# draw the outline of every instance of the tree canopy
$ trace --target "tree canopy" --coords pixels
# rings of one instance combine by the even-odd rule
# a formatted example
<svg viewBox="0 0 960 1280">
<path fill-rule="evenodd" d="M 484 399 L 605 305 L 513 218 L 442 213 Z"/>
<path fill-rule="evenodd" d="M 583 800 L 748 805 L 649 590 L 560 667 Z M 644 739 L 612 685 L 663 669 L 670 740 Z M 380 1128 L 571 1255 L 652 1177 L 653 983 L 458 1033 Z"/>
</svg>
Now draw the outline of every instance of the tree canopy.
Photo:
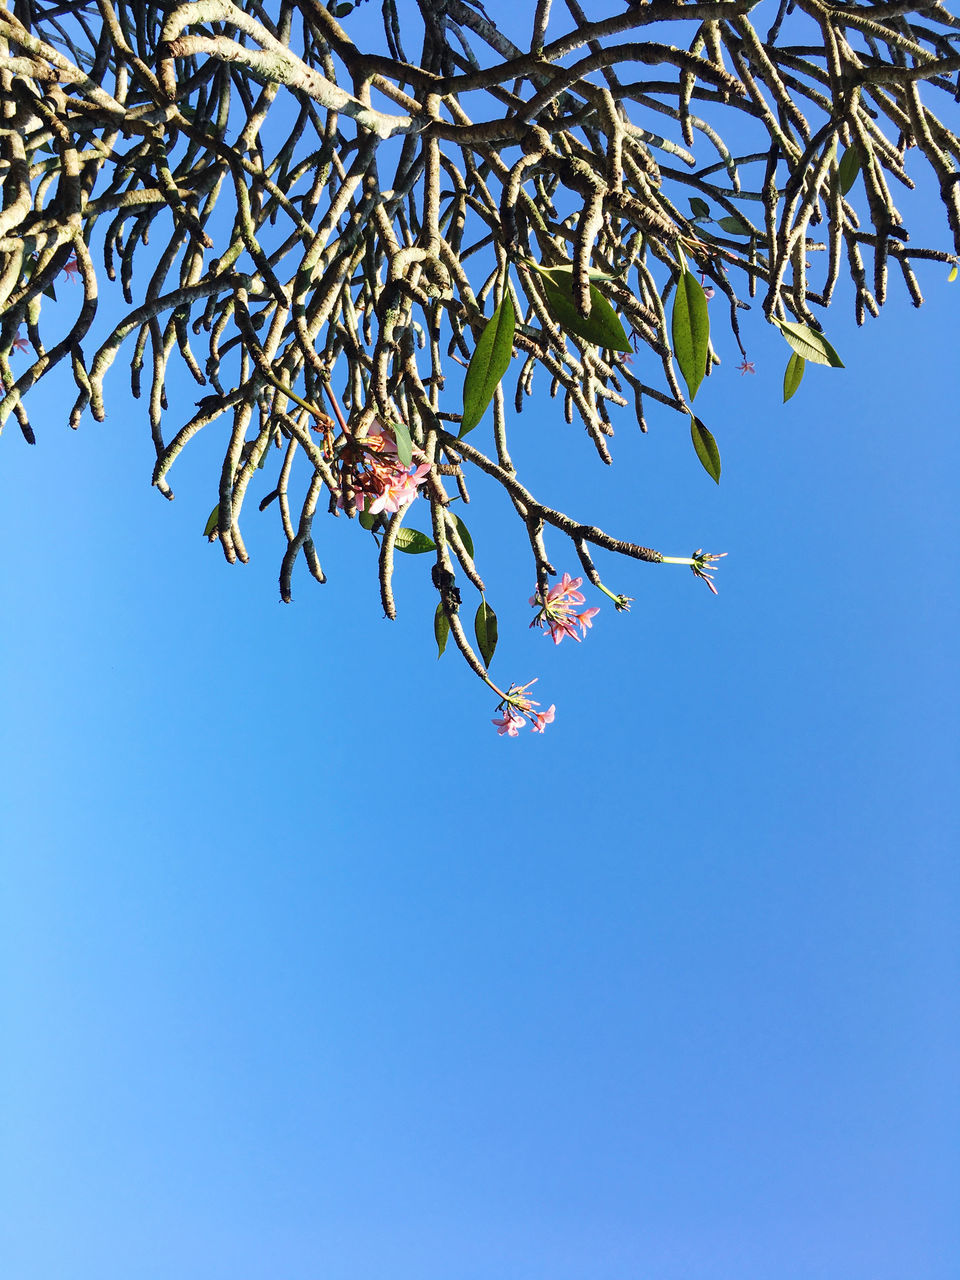
<svg viewBox="0 0 960 1280">
<path fill-rule="evenodd" d="M 750 371 L 742 326 L 771 322 L 785 338 L 784 399 L 795 393 L 807 363 L 840 366 L 820 316 L 846 284 L 860 324 L 886 302 L 891 266 L 915 306 L 922 303 L 917 262 L 957 263 L 960 250 L 960 141 L 950 126 L 960 95 L 960 22 L 942 4 L 910 0 L 722 0 L 592 5 L 542 0 L 502 23 L 476 0 L 383 0 L 383 43 L 365 48 L 350 35 L 356 4 L 305 0 L 17 1 L 0 9 L 0 378 L 0 424 L 13 416 L 30 442 L 29 390 L 64 361 L 78 388 L 69 423 L 106 416 L 107 376 L 123 350 L 157 450 L 152 483 L 169 498 L 172 466 L 197 432 L 223 420 L 226 445 L 207 530 L 230 562 L 247 560 L 240 519 L 251 480 L 264 469 L 286 542 L 279 587 L 289 601 L 296 562 L 324 582 L 314 521 L 319 508 L 376 537 L 383 612 L 394 617 L 393 567 L 396 551 L 431 556 L 439 651 L 450 638 L 500 699 L 500 732 L 550 723 L 523 686 L 498 687 L 487 672 L 498 634 L 463 513 L 472 468 L 503 486 L 533 560 L 535 621 L 557 641 L 585 634 L 595 613 L 579 589 L 584 578 L 624 610 L 630 602 L 604 586 L 593 557 L 600 552 L 689 567 L 710 586 L 718 555 L 667 556 L 552 506 L 512 464 L 508 421 L 541 384 L 583 428 L 603 464 L 618 420 L 646 426 L 651 402 L 688 416 L 694 455 L 714 480 L 721 478 L 718 442 L 692 406 L 701 383 L 718 364 L 710 326 L 728 325 Z M 919 183 L 943 206 L 946 247 L 914 245 L 892 193 Z M 172 379 L 180 366 L 204 389 L 192 417 L 177 411 Z M 547 539 L 571 543 L 583 577 L 557 576 Z M 119 278 L 123 316 L 95 324 L 104 282 Z M 430 513 L 430 535 L 404 524 L 418 494 Z M 480 594 L 469 635 L 460 615 L 467 582 Z M 78 293 L 56 295 L 62 273 L 77 277 Z"/>
</svg>

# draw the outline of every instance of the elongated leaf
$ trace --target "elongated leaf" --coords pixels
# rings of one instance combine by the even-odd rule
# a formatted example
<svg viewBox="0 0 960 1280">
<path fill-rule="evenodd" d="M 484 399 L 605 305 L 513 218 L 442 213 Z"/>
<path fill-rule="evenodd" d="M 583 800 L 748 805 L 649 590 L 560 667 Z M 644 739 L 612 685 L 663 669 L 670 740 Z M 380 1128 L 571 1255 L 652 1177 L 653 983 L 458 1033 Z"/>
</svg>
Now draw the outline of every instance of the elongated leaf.
<svg viewBox="0 0 960 1280">
<path fill-rule="evenodd" d="M 712 434 L 698 418 L 691 416 L 691 435 L 697 455 L 708 474 L 719 484 L 721 469 L 721 462 L 718 447 Z"/>
<path fill-rule="evenodd" d="M 408 430 L 404 422 L 394 421 L 389 424 L 389 428 L 393 433 L 396 441 L 398 461 L 405 467 L 409 467 L 412 462 L 412 441 Z"/>
<path fill-rule="evenodd" d="M 948 275 L 948 282 L 951 283 L 955 282 L 958 276 L 958 267 L 955 263 Z"/>
<path fill-rule="evenodd" d="M 709 218 L 710 214 L 710 208 L 706 201 L 698 197 L 691 197 L 689 200 L 692 214 L 695 219 L 702 218 Z"/>
<path fill-rule="evenodd" d="M 435 542 L 421 531 L 411 528 L 401 527 L 398 531 L 395 543 L 396 549 L 409 554 L 422 554 L 435 550 Z"/>
<path fill-rule="evenodd" d="M 212 542 L 217 534 L 219 515 L 219 502 L 213 509 L 204 527 L 203 536 L 207 537 Z"/>
<path fill-rule="evenodd" d="M 468 367 L 463 388 L 463 416 L 459 434 L 461 438 L 479 424 L 491 401 L 498 385 L 510 365 L 516 326 L 515 310 L 509 291 L 505 291 L 502 299 L 482 332 Z"/>
<path fill-rule="evenodd" d="M 685 270 L 680 276 L 677 285 L 672 316 L 672 336 L 674 353 L 688 389 L 692 401 L 705 375 L 709 335 L 709 314 L 707 300 L 702 286 L 691 272 Z"/>
<path fill-rule="evenodd" d="M 434 631 L 438 649 L 438 659 L 443 655 L 449 635 L 450 629 L 449 621 L 443 607 L 441 602 L 437 607 L 434 620 Z"/>
<path fill-rule="evenodd" d="M 585 319 L 578 310 L 574 300 L 572 275 L 549 276 L 541 272 L 543 289 L 548 310 L 563 331 L 604 348 L 617 351 L 630 351 L 631 347 L 619 318 L 611 305 L 594 284 L 590 284 L 591 314 Z"/>
<path fill-rule="evenodd" d="M 475 558 L 474 546 L 471 535 L 465 524 L 459 516 L 454 516 L 455 521 L 460 538 L 465 548 L 471 559 Z"/>
<path fill-rule="evenodd" d="M 498 626 L 495 612 L 483 599 L 478 608 L 475 618 L 475 633 L 479 649 L 485 665 L 489 666 L 497 646 L 498 636 Z"/>
<path fill-rule="evenodd" d="M 784 375 L 783 388 L 783 402 L 786 403 L 795 393 L 799 387 L 805 371 L 805 359 L 794 351 L 788 361 Z"/>
<path fill-rule="evenodd" d="M 574 271 L 572 264 L 567 264 L 551 267 L 545 267 L 530 260 L 530 264 L 540 275 L 559 283 L 572 279 Z M 590 281 L 595 283 L 619 279 L 617 275 L 603 272 L 593 268 L 588 268 L 587 275 Z"/>
<path fill-rule="evenodd" d="M 853 185 L 860 171 L 861 165 L 859 152 L 854 146 L 846 149 L 839 163 L 836 175 L 836 184 L 841 195 L 846 195 Z"/>
<path fill-rule="evenodd" d="M 776 321 L 783 335 L 795 352 L 806 360 L 817 364 L 840 368 L 845 367 L 837 352 L 822 334 L 805 325 L 792 322 Z"/>
<path fill-rule="evenodd" d="M 744 223 L 741 219 L 735 216 L 727 216 L 717 221 L 718 227 L 730 234 L 737 235 L 749 236 L 753 234 L 749 226 Z"/>
</svg>

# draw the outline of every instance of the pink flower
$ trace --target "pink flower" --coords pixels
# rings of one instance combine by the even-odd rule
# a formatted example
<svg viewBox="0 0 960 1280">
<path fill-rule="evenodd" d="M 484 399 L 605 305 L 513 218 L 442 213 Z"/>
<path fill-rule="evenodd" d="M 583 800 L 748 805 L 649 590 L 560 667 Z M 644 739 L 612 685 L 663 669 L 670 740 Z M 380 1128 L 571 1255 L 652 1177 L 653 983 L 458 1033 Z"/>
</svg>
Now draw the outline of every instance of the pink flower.
<svg viewBox="0 0 960 1280">
<path fill-rule="evenodd" d="M 520 727 L 524 725 L 525 721 L 523 715 L 512 707 L 506 707 L 502 719 L 494 719 L 490 722 L 498 727 L 498 735 L 514 737 L 518 736 Z"/>
<path fill-rule="evenodd" d="M 387 470 L 376 468 L 372 474 L 380 488 L 373 500 L 366 508 L 368 514 L 396 513 L 412 502 L 417 495 L 418 487 L 425 482 L 430 469 L 429 464 L 423 463 L 411 473 L 399 468 Z"/>
<path fill-rule="evenodd" d="M 583 578 L 572 578 L 565 572 L 561 581 L 550 588 L 544 598 L 538 589 L 528 602 L 539 611 L 529 626 L 547 630 L 556 645 L 568 636 L 580 642 L 581 636 L 576 633 L 578 624 L 583 635 L 592 624 L 591 620 L 600 611 L 594 607 L 578 615 L 573 607 L 585 603 L 585 598 L 578 588 L 582 585 Z"/>
<path fill-rule="evenodd" d="M 543 734 L 546 725 L 552 723 L 555 717 L 555 706 L 551 705 L 545 712 L 535 710 L 540 704 L 530 698 L 527 692 L 536 679 L 523 686 L 510 685 L 496 710 L 504 712 L 502 717 L 491 721 L 498 729 L 499 736 L 517 737 L 520 729 L 529 719 L 532 732 Z"/>
<path fill-rule="evenodd" d="M 741 375 L 752 374 L 756 374 L 755 364 L 744 359 L 740 365 L 736 366 Z"/>
<path fill-rule="evenodd" d="M 576 620 L 581 629 L 581 634 L 585 635 L 587 629 L 592 629 L 592 618 L 600 612 L 599 608 L 594 607 L 584 611 L 576 616 Z"/>
<path fill-rule="evenodd" d="M 63 272 L 71 282 L 75 281 L 79 274 L 79 266 L 75 252 L 68 259 L 63 268 Z"/>
<path fill-rule="evenodd" d="M 546 725 L 553 722 L 555 717 L 555 706 L 551 705 L 546 712 L 533 712 L 533 722 L 531 726 L 532 731 L 538 733 L 543 733 Z"/>
<path fill-rule="evenodd" d="M 13 350 L 24 352 L 28 350 L 28 340 L 18 333 L 13 343 Z"/>
<path fill-rule="evenodd" d="M 370 514 L 395 514 L 413 501 L 421 485 L 425 483 L 430 470 L 429 464 L 424 462 L 411 470 L 399 463 L 395 437 L 388 427 L 376 420 L 368 435 L 351 447 L 353 456 L 359 459 L 349 476 L 358 510 Z M 344 499 L 342 490 L 337 505 L 343 509 Z"/>
<path fill-rule="evenodd" d="M 706 286 L 703 291 L 705 297 L 708 301 L 712 299 L 715 295 L 715 290 L 713 286 Z"/>
</svg>

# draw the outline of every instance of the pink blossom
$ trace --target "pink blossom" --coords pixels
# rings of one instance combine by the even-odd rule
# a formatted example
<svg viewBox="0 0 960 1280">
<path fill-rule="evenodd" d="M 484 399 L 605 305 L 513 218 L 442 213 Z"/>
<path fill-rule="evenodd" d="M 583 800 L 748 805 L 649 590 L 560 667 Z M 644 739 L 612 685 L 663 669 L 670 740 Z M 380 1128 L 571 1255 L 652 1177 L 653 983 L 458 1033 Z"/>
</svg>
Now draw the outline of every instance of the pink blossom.
<svg viewBox="0 0 960 1280">
<path fill-rule="evenodd" d="M 13 343 L 13 350 L 24 352 L 28 350 L 28 340 L 18 333 Z"/>
<path fill-rule="evenodd" d="M 514 737 L 518 736 L 520 727 L 525 723 L 523 715 L 512 707 L 506 707 L 502 719 L 494 719 L 490 722 L 498 727 L 498 735 Z"/>
<path fill-rule="evenodd" d="M 756 374 L 755 364 L 744 359 L 741 364 L 736 367 L 741 374 L 741 376 L 748 374 Z"/>
<path fill-rule="evenodd" d="M 63 268 L 64 273 L 70 281 L 75 281 L 79 274 L 79 265 L 75 253 L 72 253 L 68 259 Z"/>
<path fill-rule="evenodd" d="M 534 710 L 540 705 L 529 697 L 528 690 L 537 679 L 533 679 L 523 686 L 510 685 L 496 710 L 504 712 L 501 718 L 490 721 L 497 727 L 499 736 L 517 737 L 520 729 L 529 719 L 532 732 L 543 733 L 546 725 L 553 722 L 555 717 L 555 706 L 551 705 L 545 712 Z"/>
<path fill-rule="evenodd" d="M 533 722 L 531 726 L 532 731 L 538 733 L 543 733 L 546 725 L 553 722 L 555 717 L 555 706 L 551 705 L 546 712 L 533 712 Z"/>
<path fill-rule="evenodd" d="M 585 598 L 579 589 L 583 581 L 582 577 L 572 578 L 565 572 L 560 582 L 551 587 L 544 598 L 538 589 L 530 599 L 530 604 L 539 610 L 531 625 L 547 630 L 556 645 L 568 636 L 579 642 L 582 637 L 576 633 L 579 624 L 583 635 L 591 624 L 591 619 L 600 611 L 596 609 L 587 610 L 582 614 L 576 614 L 574 606 L 585 603 Z"/>
<path fill-rule="evenodd" d="M 584 611 L 576 616 L 576 620 L 581 629 L 581 633 L 585 635 L 587 629 L 592 629 L 592 618 L 600 612 L 599 608 L 594 607 Z"/>
<path fill-rule="evenodd" d="M 379 492 L 365 509 L 371 514 L 388 513 L 396 513 L 411 503 L 417 495 L 418 487 L 425 482 L 430 469 L 429 464 L 423 463 L 411 473 L 399 468 L 387 470 L 378 467 L 371 473 L 380 487 Z"/>
<path fill-rule="evenodd" d="M 705 297 L 708 301 L 712 299 L 715 295 L 715 290 L 713 286 L 706 286 L 703 291 Z"/>
<path fill-rule="evenodd" d="M 420 486 L 425 483 L 431 469 L 425 461 L 411 470 L 399 462 L 394 434 L 380 420 L 376 421 L 366 437 L 356 442 L 354 454 L 359 454 L 361 461 L 349 476 L 358 509 L 369 514 L 395 514 L 413 501 Z M 337 505 L 343 509 L 344 499 L 342 490 Z"/>
</svg>

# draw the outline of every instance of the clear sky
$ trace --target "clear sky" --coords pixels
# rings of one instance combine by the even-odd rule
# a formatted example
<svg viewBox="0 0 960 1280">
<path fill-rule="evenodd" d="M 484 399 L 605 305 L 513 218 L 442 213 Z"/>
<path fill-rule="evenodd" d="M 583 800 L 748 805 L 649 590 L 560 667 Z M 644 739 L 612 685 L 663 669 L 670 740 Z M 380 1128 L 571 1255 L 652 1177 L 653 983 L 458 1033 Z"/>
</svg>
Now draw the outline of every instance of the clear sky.
<svg viewBox="0 0 960 1280">
<path fill-rule="evenodd" d="M 606 606 L 584 644 L 555 646 L 529 628 L 530 556 L 499 495 L 478 482 L 468 518 L 503 636 L 493 671 L 507 681 L 533 678 L 558 715 L 542 738 L 499 739 L 490 723 L 495 701 L 451 652 L 436 661 L 428 557 L 407 557 L 397 571 L 399 622 L 381 620 L 371 543 L 356 527 L 317 518 L 328 587 L 297 573 L 293 606 L 278 604 L 275 513 L 246 516 L 250 566 L 230 569 L 200 534 L 215 497 L 219 437 L 182 456 L 170 505 L 149 488 L 152 449 L 142 407 L 124 400 L 119 365 L 108 422 L 66 429 L 63 387 L 34 399 L 35 449 L 10 425 L 0 445 L 3 874 L 0 931 L 0 1272 L 11 1280 L 768 1280 L 954 1280 L 960 1272 L 960 998 L 957 752 L 957 313 L 960 291 L 939 267 L 921 276 L 930 305 L 916 313 L 898 291 L 881 320 L 858 332 L 842 304 L 827 328 L 847 370 L 810 369 L 794 401 L 779 403 L 786 344 L 754 315 L 747 328 L 756 377 L 737 375 L 734 344 L 696 402 L 721 445 L 725 473 L 718 489 L 698 466 L 682 418 L 653 412 L 647 438 L 624 416 L 608 471 L 551 402 L 540 400 L 511 427 L 515 454 L 543 495 L 670 554 L 725 549 L 716 600 L 684 569 L 603 562 L 610 585 L 636 598 L 628 616 Z"/>
</svg>

